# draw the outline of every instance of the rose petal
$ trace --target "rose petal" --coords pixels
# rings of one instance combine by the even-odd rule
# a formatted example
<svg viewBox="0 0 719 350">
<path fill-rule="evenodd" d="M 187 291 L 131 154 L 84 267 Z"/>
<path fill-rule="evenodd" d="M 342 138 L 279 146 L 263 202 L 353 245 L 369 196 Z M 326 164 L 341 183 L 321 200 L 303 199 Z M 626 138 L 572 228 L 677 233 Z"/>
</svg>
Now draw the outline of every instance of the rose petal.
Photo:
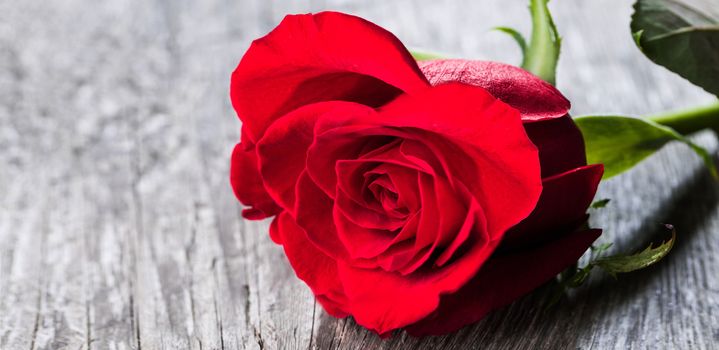
<svg viewBox="0 0 719 350">
<path fill-rule="evenodd" d="M 450 243 L 444 247 L 442 252 L 435 261 L 435 265 L 440 267 L 443 266 L 451 260 L 460 249 L 462 247 L 466 246 L 466 242 L 470 240 L 470 231 L 466 230 L 462 227 L 457 232 L 455 236 L 451 238 Z M 479 210 L 479 204 L 467 195 L 463 196 L 469 203 L 471 203 L 467 212 L 475 216 L 476 225 L 481 228 L 480 232 L 487 230 L 485 228 L 487 220 L 482 210 Z"/>
<path fill-rule="evenodd" d="M 272 31 L 264 37 L 254 41 L 233 73 L 231 83 L 231 97 L 233 106 L 241 120 L 248 126 L 251 139 L 257 141 L 272 122 L 284 114 L 303 105 L 320 101 L 339 100 L 357 102 L 371 106 L 380 106 L 403 92 L 411 92 L 428 86 L 427 82 L 411 55 L 396 37 L 381 27 L 358 17 L 335 12 L 324 12 L 316 14 L 289 15 Z"/>
<path fill-rule="evenodd" d="M 391 212 L 387 212 L 382 208 L 369 208 L 350 198 L 343 189 L 338 189 L 335 201 L 335 207 L 336 211 L 335 215 L 341 215 L 353 224 L 363 228 L 390 231 L 390 232 L 401 228 L 403 225 L 406 217 L 398 217 Z"/>
<path fill-rule="evenodd" d="M 320 302 L 330 314 L 336 317 L 344 317 L 348 315 L 346 307 L 346 299 L 342 285 L 339 279 L 336 261 L 320 251 L 308 240 L 304 231 L 297 225 L 292 217 L 286 211 L 277 217 L 276 230 L 282 241 L 285 253 L 297 276 L 307 284 Z"/>
<path fill-rule="evenodd" d="M 358 268 L 342 262 L 338 263 L 338 271 L 346 293 L 352 313 L 357 323 L 378 333 L 383 334 L 416 322 L 425 317 L 437 308 L 440 294 L 453 293 L 471 278 L 493 250 L 494 241 L 479 242 L 478 241 L 462 256 L 441 268 L 411 274 L 404 276 L 400 274 L 379 269 L 366 269 Z"/>
<path fill-rule="evenodd" d="M 272 124 L 263 137 L 257 144 L 257 152 L 259 157 L 260 171 L 265 188 L 271 197 L 286 210 L 293 211 L 295 199 L 295 186 L 300 174 L 305 168 L 305 160 L 307 156 L 307 150 L 314 138 L 313 132 L 316 120 L 321 116 L 349 113 L 368 113 L 373 111 L 365 106 L 349 102 L 333 101 L 307 105 L 289 113 Z"/>
<path fill-rule="evenodd" d="M 586 165 L 586 161 L 584 141 L 581 133 L 568 114 L 564 117 L 524 124 L 527 133 L 531 141 L 538 147 L 542 174 L 543 179 L 544 178 Z"/>
<path fill-rule="evenodd" d="M 396 242 L 390 247 L 376 258 L 376 264 L 386 271 L 397 271 L 402 267 L 407 265 L 416 254 L 416 250 L 414 240 L 420 220 L 419 221 L 420 216 L 419 213 L 414 213 L 407 221 L 401 232 L 397 235 Z"/>
<path fill-rule="evenodd" d="M 405 139 L 400 146 L 400 151 L 403 157 L 417 165 L 424 172 L 433 176 L 447 176 L 443 170 L 449 168 L 445 165 L 443 165 L 439 155 L 434 153 L 431 145 L 418 139 Z"/>
<path fill-rule="evenodd" d="M 437 335 L 449 333 L 483 318 L 488 312 L 506 305 L 543 284 L 577 261 L 597 237 L 601 234 L 601 230 L 594 229 L 569 234 L 558 240 L 530 250 L 508 255 L 494 256 L 485 263 L 477 275 L 457 292 L 442 296 L 439 306 L 432 315 L 406 328 L 407 332 L 414 336 Z M 340 266 L 340 275 L 344 281 L 344 267 Z"/>
<path fill-rule="evenodd" d="M 378 190 L 383 189 L 393 192 L 396 196 L 409 195 L 411 193 L 400 193 L 404 188 L 400 179 L 395 179 L 399 176 L 403 177 L 410 176 L 414 178 L 418 169 L 414 163 L 408 161 L 401 156 L 398 151 L 390 151 L 385 155 L 370 157 L 362 156 L 358 159 L 342 159 L 335 162 L 335 173 L 338 180 L 337 188 L 342 190 L 353 200 L 359 204 L 364 205 L 379 212 L 384 213 L 381 206 Z M 398 197 L 396 203 L 403 202 Z"/>
<path fill-rule="evenodd" d="M 551 240 L 576 227 L 577 223 L 585 221 L 586 211 L 593 199 L 603 173 L 603 165 L 595 164 L 578 168 L 544 179 L 544 188 L 535 210 L 524 220 L 505 234 L 501 245 L 502 249 L 514 249 L 520 247 L 531 246 Z"/>
<path fill-rule="evenodd" d="M 375 113 L 372 109 L 362 114 L 354 115 L 347 113 L 334 115 L 330 118 L 320 118 L 315 130 L 316 136 L 314 141 L 307 151 L 307 167 L 309 175 L 317 185 L 321 189 L 331 198 L 334 198 L 338 181 L 336 171 L 337 162 L 343 160 L 355 160 L 361 157 L 363 153 L 367 151 L 367 145 L 371 144 L 382 148 L 380 142 L 389 140 L 387 136 L 382 134 L 383 128 L 364 124 L 361 120 L 370 120 Z M 337 122 L 352 120 L 358 121 L 361 125 L 352 125 L 333 132 L 325 132 L 321 130 L 321 120 L 329 120 Z"/>
<path fill-rule="evenodd" d="M 518 67 L 496 62 L 454 59 L 434 60 L 420 62 L 420 67 L 427 78 L 433 86 L 449 82 L 459 82 L 484 88 L 496 97 L 520 111 L 523 120 L 527 122 L 537 121 L 561 117 L 567 114 L 570 108 L 570 103 L 556 88 L 530 73 Z"/>
<path fill-rule="evenodd" d="M 377 116 L 387 126 L 423 129 L 444 136 L 449 140 L 455 140 L 454 144 L 437 140 L 431 144 L 444 148 L 439 152 L 447 161 L 450 176 L 462 177 L 463 183 L 477 199 L 488 220 L 487 225 L 490 236 L 497 239 L 509 228 L 525 218 L 534 207 L 541 191 L 541 179 L 537 151 L 526 135 L 517 111 L 488 94 L 485 90 L 460 84 L 446 84 L 409 96 L 402 96 L 382 108 Z M 450 159 L 465 154 L 471 161 L 460 159 Z M 323 121 L 318 121 L 318 128 L 322 127 Z"/>
<path fill-rule="evenodd" d="M 273 218 L 269 230 L 269 235 L 272 241 L 277 244 L 280 245 L 282 244 L 281 234 L 279 232 L 279 216 L 281 215 L 278 215 Z"/>
<path fill-rule="evenodd" d="M 339 170 L 344 166 L 355 166 L 363 163 L 355 161 L 339 161 L 338 166 L 338 174 L 346 176 L 340 176 L 341 181 L 338 186 L 334 209 L 334 219 L 339 237 L 344 244 L 352 259 L 366 259 L 373 258 L 382 253 L 395 244 L 416 235 L 416 231 L 409 231 L 402 228 L 406 223 L 406 217 L 401 219 L 396 218 L 383 211 L 369 209 L 360 205 L 358 201 L 353 200 L 346 194 L 342 183 L 347 179 L 353 178 L 348 173 Z M 415 170 L 388 163 L 383 163 L 373 170 L 395 178 L 393 182 L 405 184 L 416 180 L 417 174 Z M 417 191 L 415 186 L 412 191 Z M 346 187 L 352 184 L 345 184 Z"/>
<path fill-rule="evenodd" d="M 257 220 L 275 215 L 282 210 L 267 193 L 262 182 L 262 179 L 257 169 L 257 156 L 254 147 L 249 148 L 241 143 L 238 143 L 233 150 L 230 168 L 230 181 L 234 192 L 238 200 L 243 204 L 252 208 L 243 209 L 243 216 L 248 219 Z"/>
<path fill-rule="evenodd" d="M 380 171 L 395 170 L 391 175 L 405 177 L 416 178 L 416 173 L 408 169 L 393 165 L 371 162 L 342 160 L 337 163 L 337 173 L 340 180 L 336 191 L 335 206 L 350 221 L 362 227 L 394 231 L 402 226 L 407 215 L 397 216 L 394 210 L 387 211 L 379 200 L 363 198 L 363 191 L 371 198 L 370 189 L 363 188 L 365 181 L 365 174 L 372 169 L 380 169 Z"/>
<path fill-rule="evenodd" d="M 454 292 L 473 276 L 496 247 L 505 231 L 526 217 L 535 206 L 542 188 L 538 152 L 525 133 L 518 111 L 496 99 L 483 89 L 460 84 L 448 84 L 401 96 L 381 109 L 378 113 L 351 114 L 323 115 L 315 123 L 315 141 L 308 151 L 308 171 L 302 174 L 296 188 L 296 217 L 298 225 L 304 229 L 309 239 L 319 250 L 338 261 L 339 272 L 351 311 L 358 323 L 382 334 L 417 321 L 436 309 L 441 294 Z M 465 242 L 456 244 L 463 252 L 443 259 L 444 265 L 430 269 L 419 269 L 408 275 L 368 268 L 371 264 L 358 265 L 359 261 L 350 259 L 345 248 L 338 239 L 331 213 L 337 186 L 335 163 L 341 159 L 355 159 L 368 149 L 365 144 L 356 144 L 357 136 L 400 136 L 426 143 L 442 164 L 441 174 L 456 176 L 467 189 L 468 197 L 476 200 L 463 216 L 465 225 L 460 230 L 470 229 Z M 418 228 L 437 226 L 432 242 L 440 242 L 445 247 L 452 247 L 450 236 L 440 233 L 450 232 L 457 220 L 436 218 L 433 224 L 419 222 Z M 427 209 L 427 218 L 440 211 L 425 207 L 431 202 L 444 204 L 443 198 L 455 194 L 458 185 L 453 186 L 447 177 L 448 189 L 440 189 L 440 196 L 422 202 L 422 210 Z M 488 222 L 478 222 L 480 216 L 472 213 L 482 209 Z M 452 217 L 459 210 L 449 209 L 443 216 Z M 315 167 L 313 161 L 328 165 Z"/>
<path fill-rule="evenodd" d="M 296 188 L 296 197 L 295 218 L 298 225 L 306 232 L 308 240 L 312 242 L 317 248 L 325 254 L 336 260 L 349 260 L 349 255 L 343 244 L 338 237 L 333 218 L 333 202 L 312 180 L 305 171 L 300 176 Z"/>
<path fill-rule="evenodd" d="M 459 194 L 455 193 L 443 179 L 434 178 L 425 174 L 419 174 L 419 189 L 421 197 L 422 209 L 422 218 L 420 222 L 419 231 L 417 235 L 417 245 L 422 246 L 431 244 L 442 245 L 450 240 L 464 220 L 467 213 L 467 208 L 460 201 L 464 199 L 470 200 L 470 198 L 464 198 Z"/>
<path fill-rule="evenodd" d="M 380 229 L 369 228 L 360 226 L 348 219 L 346 215 L 336 205 L 334 211 L 334 220 L 338 236 L 349 253 L 352 259 L 366 259 L 375 257 L 389 248 L 395 241 L 395 236 L 391 231 Z"/>
<path fill-rule="evenodd" d="M 420 177 L 423 182 L 420 187 L 423 198 L 422 220 L 429 216 L 428 221 L 420 221 L 415 246 L 416 253 L 412 260 L 397 270 L 402 274 L 407 275 L 413 273 L 432 257 L 436 256 L 434 266 L 442 266 L 447 263 L 461 245 L 468 241 L 486 241 L 491 240 L 487 232 L 487 224 L 480 206 L 475 199 L 468 195 L 466 188 L 460 188 L 458 193 L 450 192 L 442 180 L 434 179 L 430 180 L 425 176 Z"/>
<path fill-rule="evenodd" d="M 315 130 L 317 137 L 308 152 L 308 171 L 313 180 L 330 196 L 335 192 L 336 178 L 329 169 L 334 169 L 334 162 L 338 159 L 352 159 L 357 155 L 359 147 L 349 148 L 337 145 L 351 144 L 359 133 L 372 134 L 395 132 L 405 138 L 415 138 L 434 148 L 433 152 L 439 156 L 448 175 L 461 179 L 491 220 L 487 224 L 491 236 L 497 239 L 508 229 L 526 217 L 534 207 L 541 191 L 541 182 L 539 160 L 536 148 L 526 135 L 517 111 L 493 97 L 483 89 L 460 84 L 447 84 L 418 92 L 412 95 L 403 95 L 385 106 L 377 113 L 360 116 L 346 114 L 332 119 L 324 117 L 318 119 Z"/>
</svg>

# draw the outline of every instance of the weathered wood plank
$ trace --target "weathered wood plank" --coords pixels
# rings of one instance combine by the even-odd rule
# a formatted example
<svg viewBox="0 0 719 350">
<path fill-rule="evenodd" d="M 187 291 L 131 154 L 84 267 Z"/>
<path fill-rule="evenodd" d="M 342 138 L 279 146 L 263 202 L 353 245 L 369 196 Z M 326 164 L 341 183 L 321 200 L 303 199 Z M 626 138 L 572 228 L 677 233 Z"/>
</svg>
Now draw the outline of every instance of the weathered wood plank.
<svg viewBox="0 0 719 350">
<path fill-rule="evenodd" d="M 719 341 L 719 246 L 719 191 L 691 152 L 675 144 L 627 174 L 602 184 L 599 196 L 613 198 L 608 208 L 594 212 L 593 223 L 606 229 L 603 241 L 615 241 L 619 250 L 634 250 L 665 236 L 658 222 L 674 222 L 680 233 L 676 249 L 664 264 L 617 280 L 599 276 L 547 313 L 541 312 L 549 288 L 543 288 L 473 326 L 444 337 L 416 339 L 402 335 L 384 342 L 349 320 L 335 320 L 324 313 L 287 264 L 281 249 L 267 238 L 267 222 L 243 222 L 227 181 L 229 155 L 240 131 L 227 97 L 229 75 L 251 40 L 269 31 L 287 13 L 334 9 L 361 15 L 395 32 L 408 46 L 433 49 L 448 55 L 517 62 L 520 54 L 510 39 L 487 30 L 496 25 L 512 25 L 526 32 L 530 25 L 523 1 L 368 1 L 328 0 L 308 3 L 277 1 L 151 1 L 125 0 L 106 2 L 79 0 L 50 3 L 32 0 L 0 3 L 0 349 L 175 349 L 304 349 L 407 348 L 428 349 L 501 348 L 716 348 Z M 558 84 L 573 102 L 575 114 L 594 112 L 646 113 L 707 102 L 712 97 L 645 59 L 632 44 L 628 28 L 631 1 L 553 2 L 557 23 L 565 37 Z M 698 141 L 716 151 L 716 137 L 705 132 Z"/>
</svg>

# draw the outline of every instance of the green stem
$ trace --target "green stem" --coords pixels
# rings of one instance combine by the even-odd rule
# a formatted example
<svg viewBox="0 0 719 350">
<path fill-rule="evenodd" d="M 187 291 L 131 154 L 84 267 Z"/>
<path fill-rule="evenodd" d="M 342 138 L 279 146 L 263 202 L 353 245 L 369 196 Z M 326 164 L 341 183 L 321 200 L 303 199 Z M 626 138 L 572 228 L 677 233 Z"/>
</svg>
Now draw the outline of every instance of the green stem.
<svg viewBox="0 0 719 350">
<path fill-rule="evenodd" d="M 555 86 L 556 78 L 556 68 L 559 57 L 561 45 L 561 39 L 554 23 L 547 5 L 549 0 L 530 0 L 530 11 L 532 19 L 532 32 L 529 44 L 524 54 L 524 59 L 521 67 L 534 74 L 549 83 Z"/>
<path fill-rule="evenodd" d="M 719 132 L 719 101 L 712 104 L 704 106 L 669 112 L 655 115 L 646 116 L 646 118 L 658 123 L 672 128 L 678 132 L 685 135 L 705 129 L 712 129 Z"/>
</svg>

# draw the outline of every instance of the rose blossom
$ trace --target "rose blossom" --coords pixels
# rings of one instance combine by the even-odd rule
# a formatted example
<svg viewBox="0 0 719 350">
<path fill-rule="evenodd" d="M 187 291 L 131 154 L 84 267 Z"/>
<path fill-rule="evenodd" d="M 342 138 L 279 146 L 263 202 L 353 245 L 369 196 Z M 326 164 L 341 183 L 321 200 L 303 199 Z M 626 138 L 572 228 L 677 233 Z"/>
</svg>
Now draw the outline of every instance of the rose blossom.
<svg viewBox="0 0 719 350">
<path fill-rule="evenodd" d="M 288 259 L 300 279 L 306 282 L 327 312 L 336 317 L 352 315 L 359 324 L 385 335 L 400 327 L 415 335 L 440 334 L 455 330 L 534 289 L 576 261 L 601 232 L 586 228 L 587 210 L 602 174 L 602 165 L 586 165 L 582 136 L 568 115 L 569 103 L 555 88 L 519 68 L 492 62 L 444 60 L 417 63 L 396 37 L 364 19 L 338 13 L 288 16 L 270 34 L 253 42 L 232 76 L 231 100 L 242 122 L 242 139 L 232 154 L 231 181 L 239 201 L 251 207 L 242 213 L 251 220 L 275 216 L 270 229 L 272 239 L 283 246 Z"/>
</svg>

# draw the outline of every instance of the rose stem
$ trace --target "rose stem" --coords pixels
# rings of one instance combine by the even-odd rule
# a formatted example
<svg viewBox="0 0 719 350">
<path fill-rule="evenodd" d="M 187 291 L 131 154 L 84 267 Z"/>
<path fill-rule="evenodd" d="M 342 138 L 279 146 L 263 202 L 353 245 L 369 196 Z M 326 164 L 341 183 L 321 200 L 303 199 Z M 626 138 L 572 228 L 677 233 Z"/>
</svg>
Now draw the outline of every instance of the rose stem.
<svg viewBox="0 0 719 350">
<path fill-rule="evenodd" d="M 644 117 L 658 123 L 673 128 L 678 132 L 685 135 L 705 129 L 712 129 L 719 132 L 719 101 L 709 105 L 680 110 L 648 116 Z"/>
</svg>

